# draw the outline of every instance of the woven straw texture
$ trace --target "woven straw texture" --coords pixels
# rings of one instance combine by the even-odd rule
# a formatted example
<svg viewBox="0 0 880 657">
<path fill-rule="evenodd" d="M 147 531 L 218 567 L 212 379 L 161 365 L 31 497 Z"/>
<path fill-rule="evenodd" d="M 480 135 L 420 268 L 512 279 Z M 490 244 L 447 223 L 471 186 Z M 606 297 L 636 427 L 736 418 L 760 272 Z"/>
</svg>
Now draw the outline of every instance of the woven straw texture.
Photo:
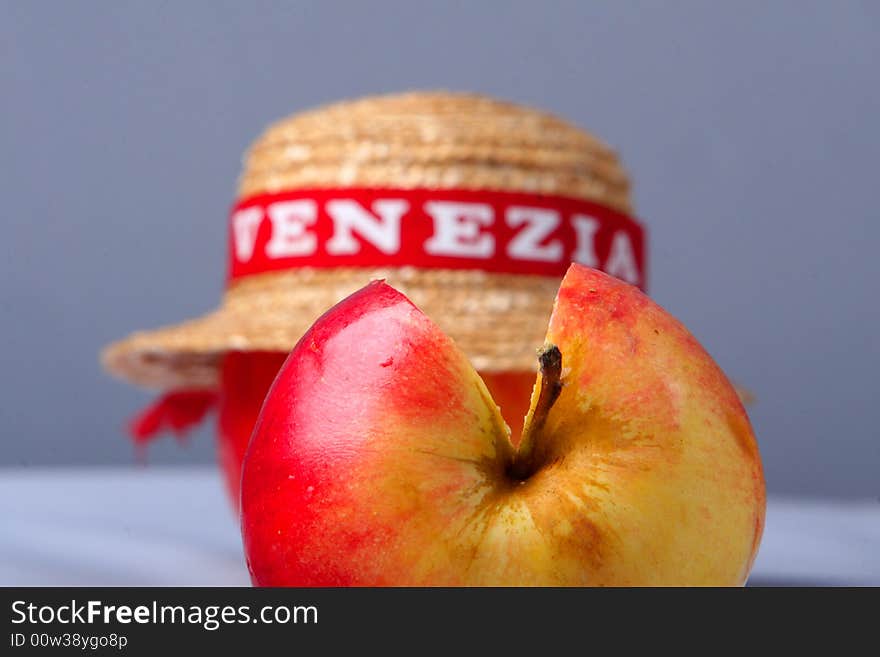
<svg viewBox="0 0 880 657">
<path fill-rule="evenodd" d="M 375 97 L 339 103 L 289 117 L 269 127 L 248 150 L 239 182 L 238 198 L 301 188 L 375 187 L 485 189 L 553 194 L 590 200 L 630 214 L 629 182 L 613 151 L 591 135 L 554 116 L 525 107 L 477 95 L 431 92 Z M 479 370 L 492 372 L 535 369 L 535 348 L 541 345 L 560 278 L 412 268 L 365 269 L 345 268 L 323 270 L 301 269 L 241 278 L 228 289 L 219 310 L 173 327 L 137 333 L 106 348 L 101 359 L 109 371 L 138 385 L 162 389 L 216 385 L 219 358 L 229 350 L 289 351 L 317 317 L 338 301 L 375 278 L 383 278 L 403 292 L 457 342 Z"/>
</svg>

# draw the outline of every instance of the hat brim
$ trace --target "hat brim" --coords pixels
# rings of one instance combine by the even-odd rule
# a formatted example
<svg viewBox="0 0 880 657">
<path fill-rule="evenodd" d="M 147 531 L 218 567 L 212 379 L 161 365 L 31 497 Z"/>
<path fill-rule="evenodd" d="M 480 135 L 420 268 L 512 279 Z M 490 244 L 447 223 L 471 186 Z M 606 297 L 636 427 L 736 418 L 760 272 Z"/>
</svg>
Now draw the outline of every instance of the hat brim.
<svg viewBox="0 0 880 657">
<path fill-rule="evenodd" d="M 253 276 L 242 280 L 229 290 L 218 310 L 174 326 L 139 332 L 108 346 L 101 354 L 102 363 L 109 372 L 136 385 L 152 389 L 211 388 L 218 386 L 220 361 L 225 353 L 233 351 L 289 352 L 320 315 L 371 280 L 382 278 L 404 293 L 458 343 L 479 372 L 535 371 L 536 349 L 542 345 L 560 278 L 496 274 L 473 271 L 403 269 L 369 269 L 299 270 Z M 753 393 L 738 385 L 734 385 L 744 405 L 754 403 Z"/>
<path fill-rule="evenodd" d="M 382 278 L 408 296 L 427 315 L 436 321 L 469 357 L 477 370 L 491 372 L 535 370 L 537 349 L 542 344 L 560 279 L 554 277 L 498 274 L 470 271 L 402 269 L 343 269 L 323 270 L 305 269 L 252 276 L 237 282 L 226 294 L 222 305 L 215 311 L 180 324 L 149 331 L 140 331 L 107 347 L 101 355 L 106 370 L 134 384 L 149 388 L 216 387 L 221 355 L 230 351 L 290 351 L 317 318 L 339 301 L 374 279 Z"/>
</svg>

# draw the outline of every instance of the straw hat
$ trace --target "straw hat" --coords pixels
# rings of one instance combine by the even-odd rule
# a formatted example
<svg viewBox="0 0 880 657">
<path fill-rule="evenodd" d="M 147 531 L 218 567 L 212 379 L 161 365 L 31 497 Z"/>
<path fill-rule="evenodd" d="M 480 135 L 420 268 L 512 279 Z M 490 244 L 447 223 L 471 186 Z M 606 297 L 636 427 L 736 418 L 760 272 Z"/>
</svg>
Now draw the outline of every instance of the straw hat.
<svg viewBox="0 0 880 657">
<path fill-rule="evenodd" d="M 344 102 L 288 117 L 267 128 L 247 152 L 238 186 L 239 199 L 291 190 L 335 188 L 456 189 L 546 194 L 594 202 L 624 215 L 632 212 L 628 179 L 614 152 L 592 135 L 547 113 L 477 95 L 433 92 L 382 96 Z M 383 278 L 403 292 L 455 340 L 479 370 L 490 372 L 530 370 L 535 368 L 535 348 L 542 343 L 560 277 L 460 269 L 428 269 L 413 267 L 301 267 L 246 276 L 231 282 L 217 311 L 175 326 L 137 333 L 104 349 L 101 361 L 110 372 L 138 385 L 162 389 L 217 386 L 219 358 L 227 351 L 289 351 L 319 315 L 373 278 Z"/>
</svg>

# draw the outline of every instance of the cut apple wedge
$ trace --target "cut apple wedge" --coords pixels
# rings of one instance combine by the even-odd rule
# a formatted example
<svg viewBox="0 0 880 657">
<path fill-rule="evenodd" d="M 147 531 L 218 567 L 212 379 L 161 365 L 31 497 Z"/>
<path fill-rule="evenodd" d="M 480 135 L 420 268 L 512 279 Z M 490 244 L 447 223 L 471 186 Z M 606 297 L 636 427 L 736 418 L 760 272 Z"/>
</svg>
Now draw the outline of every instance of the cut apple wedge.
<svg viewBox="0 0 880 657">
<path fill-rule="evenodd" d="M 637 289 L 592 269 L 572 264 L 560 287 L 520 443 L 516 445 L 487 387 L 452 341 L 403 295 L 381 282 L 372 283 L 325 313 L 292 350 L 266 398 L 245 459 L 242 478 L 242 529 L 248 565 L 254 584 L 313 586 L 383 585 L 444 586 L 477 585 L 742 585 L 746 580 L 761 537 L 765 507 L 761 462 L 749 420 L 729 380 L 687 330 Z"/>
</svg>

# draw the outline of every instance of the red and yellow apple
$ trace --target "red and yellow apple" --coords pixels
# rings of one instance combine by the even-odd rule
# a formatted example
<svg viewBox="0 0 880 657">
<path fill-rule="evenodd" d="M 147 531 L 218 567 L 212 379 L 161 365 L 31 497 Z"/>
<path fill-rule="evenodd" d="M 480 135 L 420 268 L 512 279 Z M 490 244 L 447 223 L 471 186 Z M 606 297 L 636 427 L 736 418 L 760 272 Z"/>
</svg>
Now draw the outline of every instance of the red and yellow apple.
<svg viewBox="0 0 880 657">
<path fill-rule="evenodd" d="M 219 464 L 230 500 L 237 511 L 239 505 L 241 472 L 244 456 L 265 396 L 287 356 L 284 352 L 234 351 L 224 355 L 221 367 L 221 378 L 218 397 L 217 451 Z M 511 415 L 512 438 L 517 441 L 521 432 L 523 419 L 528 408 L 529 393 L 534 382 L 534 372 L 499 372 L 488 374 L 481 374 L 492 396 L 501 407 L 520 411 Z"/>
<path fill-rule="evenodd" d="M 263 406 L 244 462 L 242 482 L 242 529 L 249 570 L 256 585 L 741 585 L 746 581 L 762 533 L 765 502 L 761 464 L 750 423 L 733 387 L 717 365 L 681 324 L 635 288 L 599 272 L 574 264 L 564 279 L 555 304 L 521 440 L 516 445 L 487 387 L 452 341 L 402 295 L 382 282 L 372 283 L 325 313 L 297 344 L 278 375 Z"/>
</svg>

